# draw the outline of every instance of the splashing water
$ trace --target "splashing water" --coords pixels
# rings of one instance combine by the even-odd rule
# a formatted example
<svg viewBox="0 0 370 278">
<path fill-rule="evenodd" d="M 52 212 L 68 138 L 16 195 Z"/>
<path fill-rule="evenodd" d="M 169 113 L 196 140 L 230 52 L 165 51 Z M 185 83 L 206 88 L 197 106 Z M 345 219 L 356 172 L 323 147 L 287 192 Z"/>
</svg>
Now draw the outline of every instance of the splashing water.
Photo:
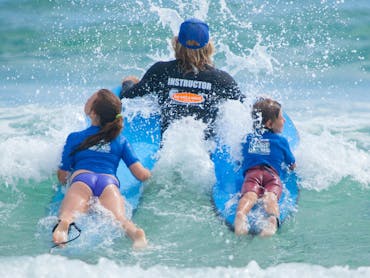
<svg viewBox="0 0 370 278">
<path fill-rule="evenodd" d="M 369 249 L 368 224 L 370 219 L 369 190 L 370 177 L 369 149 L 370 145 L 369 108 L 370 67 L 369 52 L 369 2 L 365 0 L 351 1 L 181 1 L 177 0 L 103 1 L 88 0 L 84 1 L 21 1 L 1 1 L 0 88 L 0 241 L 0 276 L 4 277 L 70 276 L 130 276 L 239 277 L 293 276 L 344 277 L 369 277 Z M 280 101 L 297 126 L 301 137 L 300 146 L 296 152 L 301 191 L 299 205 L 293 218 L 286 222 L 275 237 L 268 239 L 235 237 L 214 213 L 208 192 L 215 179 L 209 153 L 215 145 L 202 139 L 203 124 L 190 118 L 174 123 L 166 133 L 152 180 L 146 185 L 140 207 L 134 215 L 134 221 L 146 230 L 150 244 L 149 250 L 139 253 L 131 251 L 129 241 L 116 230 L 96 247 L 81 249 L 79 253 L 48 255 L 49 237 L 40 238 L 40 234 L 47 235 L 54 218 L 47 217 L 47 207 L 53 195 L 60 152 L 67 134 L 84 127 L 83 102 L 99 88 L 114 88 L 127 74 L 141 77 L 156 60 L 171 60 L 173 56 L 170 40 L 178 31 L 179 22 L 189 17 L 197 17 L 208 22 L 216 50 L 214 61 L 216 66 L 229 72 L 237 81 L 246 97 L 244 104 L 231 101 L 222 105 L 217 128 L 224 142 L 231 146 L 235 158 L 240 157 L 240 142 L 251 127 L 250 106 L 256 96 L 267 94 Z M 159 111 L 151 99 L 123 101 L 127 118 L 139 113 L 146 116 Z"/>
</svg>

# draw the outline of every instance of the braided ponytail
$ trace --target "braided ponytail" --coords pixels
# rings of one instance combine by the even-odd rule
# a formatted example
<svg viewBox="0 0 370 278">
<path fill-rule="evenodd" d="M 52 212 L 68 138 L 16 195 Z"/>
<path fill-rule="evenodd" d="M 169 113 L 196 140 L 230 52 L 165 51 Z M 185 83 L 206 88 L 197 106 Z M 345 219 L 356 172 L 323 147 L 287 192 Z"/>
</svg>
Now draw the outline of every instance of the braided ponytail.
<svg viewBox="0 0 370 278">
<path fill-rule="evenodd" d="M 106 89 L 102 89 L 97 92 L 96 97 L 92 104 L 91 109 L 93 111 L 97 114 L 100 120 L 100 128 L 99 132 L 85 139 L 76 149 L 72 151 L 71 155 L 73 155 L 79 151 L 83 150 L 95 145 L 99 144 L 108 143 L 115 139 L 121 132 L 123 127 L 123 118 L 121 114 L 122 107 L 119 98 L 110 91 Z"/>
</svg>

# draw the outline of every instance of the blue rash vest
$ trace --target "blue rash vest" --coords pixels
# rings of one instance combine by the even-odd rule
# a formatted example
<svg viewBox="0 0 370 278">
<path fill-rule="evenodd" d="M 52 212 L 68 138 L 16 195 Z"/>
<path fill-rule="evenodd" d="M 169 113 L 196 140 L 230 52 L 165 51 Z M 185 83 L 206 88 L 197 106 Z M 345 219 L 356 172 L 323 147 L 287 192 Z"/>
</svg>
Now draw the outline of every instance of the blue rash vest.
<svg viewBox="0 0 370 278">
<path fill-rule="evenodd" d="M 128 168 L 131 165 L 139 160 L 131 146 L 125 137 L 121 134 L 109 143 L 100 143 L 78 152 L 71 156 L 70 154 L 88 137 L 97 133 L 101 128 L 97 126 L 91 126 L 86 129 L 78 132 L 74 132 L 68 135 L 63 151 L 59 169 L 72 172 L 77 170 L 84 169 L 97 173 L 101 173 L 115 175 L 121 158 L 123 160 Z"/>
<path fill-rule="evenodd" d="M 242 152 L 244 160 L 243 163 L 243 174 L 245 175 L 246 171 L 251 168 L 260 165 L 267 165 L 275 169 L 277 173 L 281 176 L 282 171 L 284 167 L 289 166 L 295 163 L 295 159 L 290 149 L 287 139 L 280 135 L 267 130 L 261 134 L 257 134 L 253 133 L 247 135 L 246 141 L 242 145 Z"/>
</svg>

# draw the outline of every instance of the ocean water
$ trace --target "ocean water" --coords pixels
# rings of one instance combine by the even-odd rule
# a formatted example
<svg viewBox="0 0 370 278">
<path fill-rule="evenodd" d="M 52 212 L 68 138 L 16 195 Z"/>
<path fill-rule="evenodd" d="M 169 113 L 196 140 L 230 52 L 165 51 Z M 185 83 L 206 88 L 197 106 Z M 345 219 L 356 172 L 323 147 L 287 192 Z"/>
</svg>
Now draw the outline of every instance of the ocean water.
<svg viewBox="0 0 370 278">
<path fill-rule="evenodd" d="M 370 2 L 366 0 L 248 1 L 130 0 L 126 1 L 0 0 L 0 277 L 124 277 L 272 277 L 370 277 Z M 216 48 L 215 65 L 233 75 L 248 98 L 245 104 L 230 102 L 221 107 L 219 131 L 238 154 L 240 139 L 248 129 L 248 108 L 253 98 L 262 94 L 277 98 L 295 123 L 300 133 L 300 147 L 295 151 L 298 167 L 300 197 L 297 211 L 272 238 L 236 237 L 216 216 L 211 203 L 210 190 L 215 178 L 208 153 L 213 144 L 201 139 L 203 124 L 188 118 L 174 124 L 167 132 L 152 179 L 146 184 L 142 201 L 132 220 L 146 230 L 150 246 L 142 252 L 132 251 L 130 242 L 117 228 L 98 212 L 96 228 L 103 234 L 104 240 L 86 245 L 83 236 L 76 245 L 49 253 L 52 226 L 56 219 L 48 215 L 50 201 L 57 185 L 56 171 L 62 147 L 68 133 L 85 127 L 84 101 L 99 88 L 114 88 L 126 74 L 141 76 L 154 61 L 173 59 L 170 41 L 183 19 L 194 16 L 208 21 Z M 128 110 L 155 113 L 157 108 L 151 99 L 127 101 Z"/>
</svg>

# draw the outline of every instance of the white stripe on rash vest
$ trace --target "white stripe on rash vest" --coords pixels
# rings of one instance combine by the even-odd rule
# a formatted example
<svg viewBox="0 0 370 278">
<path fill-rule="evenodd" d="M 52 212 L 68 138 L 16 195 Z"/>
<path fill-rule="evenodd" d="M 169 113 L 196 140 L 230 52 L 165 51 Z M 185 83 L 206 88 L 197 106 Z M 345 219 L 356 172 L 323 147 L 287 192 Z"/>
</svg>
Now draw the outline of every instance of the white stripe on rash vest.
<svg viewBox="0 0 370 278">
<path fill-rule="evenodd" d="M 168 78 L 168 86 L 176 86 L 193 88 L 198 89 L 211 90 L 212 84 L 208 82 L 194 80 L 190 80 L 177 78 Z"/>
</svg>

